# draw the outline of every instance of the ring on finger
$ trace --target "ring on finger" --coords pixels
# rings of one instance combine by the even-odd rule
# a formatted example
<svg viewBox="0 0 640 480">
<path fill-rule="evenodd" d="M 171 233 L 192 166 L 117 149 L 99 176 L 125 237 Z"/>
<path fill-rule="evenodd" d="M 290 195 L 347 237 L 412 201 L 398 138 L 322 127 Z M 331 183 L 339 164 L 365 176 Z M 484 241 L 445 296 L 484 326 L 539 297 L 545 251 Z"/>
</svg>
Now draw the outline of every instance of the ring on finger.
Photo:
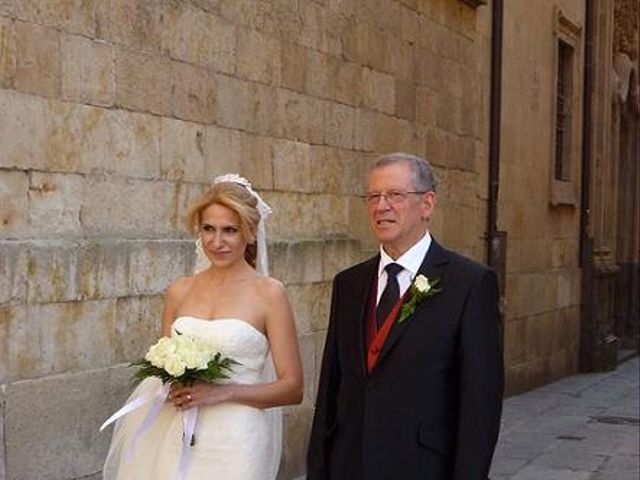
<svg viewBox="0 0 640 480">
<path fill-rule="evenodd" d="M 191 394 L 187 394 L 187 398 L 186 396 L 188 402 L 191 402 L 192 398 L 192 395 Z"/>
</svg>

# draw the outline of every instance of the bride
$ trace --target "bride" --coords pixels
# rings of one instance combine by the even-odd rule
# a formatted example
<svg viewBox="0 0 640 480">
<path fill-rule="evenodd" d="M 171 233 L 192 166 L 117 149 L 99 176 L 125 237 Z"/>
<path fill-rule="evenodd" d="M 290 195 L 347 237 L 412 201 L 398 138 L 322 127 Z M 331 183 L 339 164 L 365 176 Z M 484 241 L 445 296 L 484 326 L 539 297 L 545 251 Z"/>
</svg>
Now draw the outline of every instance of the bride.
<svg viewBox="0 0 640 480">
<path fill-rule="evenodd" d="M 238 362 L 233 368 L 230 378 L 217 384 L 196 383 L 191 386 L 173 385 L 167 399 L 150 426 L 140 429 L 150 408 L 140 408 L 117 421 L 103 473 L 105 480 L 173 479 L 202 480 L 274 480 L 277 474 L 281 448 L 281 418 L 279 406 L 300 403 L 303 389 L 302 371 L 293 316 L 285 291 L 281 283 L 267 276 L 264 219 L 271 211 L 245 179 L 236 175 L 226 175 L 215 179 L 211 190 L 192 206 L 187 218 L 190 229 L 197 234 L 198 259 L 194 276 L 177 279 L 166 291 L 162 321 L 163 336 L 175 335 L 176 331 L 205 338 L 216 350 Z M 198 407 L 194 435 L 186 461 L 183 449 L 183 412 Z M 160 380 L 150 377 L 142 382 L 133 393 L 131 400 L 161 387 Z"/>
</svg>

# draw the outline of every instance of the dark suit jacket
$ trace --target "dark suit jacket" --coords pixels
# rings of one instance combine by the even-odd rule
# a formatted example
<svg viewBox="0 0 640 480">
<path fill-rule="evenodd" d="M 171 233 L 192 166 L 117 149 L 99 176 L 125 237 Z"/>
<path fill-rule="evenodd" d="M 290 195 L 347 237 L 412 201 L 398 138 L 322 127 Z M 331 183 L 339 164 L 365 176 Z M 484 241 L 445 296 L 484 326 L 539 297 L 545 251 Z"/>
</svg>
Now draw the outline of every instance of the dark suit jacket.
<svg viewBox="0 0 640 480">
<path fill-rule="evenodd" d="M 419 271 L 431 280 L 439 278 L 441 291 L 419 303 L 414 313 L 401 324 L 394 324 L 371 375 L 366 373 L 363 333 L 372 284 L 376 281 L 379 256 L 341 272 L 334 279 L 331 310 L 308 454 L 308 480 L 483 480 L 487 477 L 499 430 L 503 388 L 502 342 L 498 306 L 497 276 L 488 268 L 445 249 L 433 240 Z"/>
</svg>

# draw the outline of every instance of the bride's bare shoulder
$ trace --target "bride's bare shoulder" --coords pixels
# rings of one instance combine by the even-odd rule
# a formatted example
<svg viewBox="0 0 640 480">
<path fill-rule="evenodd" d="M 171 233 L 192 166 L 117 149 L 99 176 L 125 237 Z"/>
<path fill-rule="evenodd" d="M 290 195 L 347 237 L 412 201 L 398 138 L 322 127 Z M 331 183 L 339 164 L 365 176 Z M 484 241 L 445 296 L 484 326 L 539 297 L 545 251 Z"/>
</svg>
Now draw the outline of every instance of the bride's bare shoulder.
<svg viewBox="0 0 640 480">
<path fill-rule="evenodd" d="M 178 299 L 181 298 L 192 288 L 195 281 L 195 276 L 184 276 L 186 277 L 181 277 L 175 280 L 167 287 L 166 294 L 169 298 L 174 298 Z"/>
<path fill-rule="evenodd" d="M 271 277 L 258 277 L 255 282 L 256 289 L 259 295 L 266 301 L 280 301 L 286 298 L 285 286 L 281 282 Z"/>
</svg>

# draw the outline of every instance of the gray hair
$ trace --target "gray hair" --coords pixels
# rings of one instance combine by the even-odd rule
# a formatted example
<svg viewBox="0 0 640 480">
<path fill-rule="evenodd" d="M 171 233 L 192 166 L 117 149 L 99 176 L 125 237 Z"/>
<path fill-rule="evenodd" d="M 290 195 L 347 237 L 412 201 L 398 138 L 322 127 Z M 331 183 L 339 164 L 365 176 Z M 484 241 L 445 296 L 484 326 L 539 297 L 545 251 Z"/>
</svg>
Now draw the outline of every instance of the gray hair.
<svg viewBox="0 0 640 480">
<path fill-rule="evenodd" d="M 421 191 L 431 191 L 436 192 L 436 188 L 438 182 L 432 167 L 426 159 L 414 155 L 401 152 L 386 154 L 379 157 L 373 166 L 371 170 L 403 162 L 409 165 L 414 175 L 414 188 Z"/>
</svg>

